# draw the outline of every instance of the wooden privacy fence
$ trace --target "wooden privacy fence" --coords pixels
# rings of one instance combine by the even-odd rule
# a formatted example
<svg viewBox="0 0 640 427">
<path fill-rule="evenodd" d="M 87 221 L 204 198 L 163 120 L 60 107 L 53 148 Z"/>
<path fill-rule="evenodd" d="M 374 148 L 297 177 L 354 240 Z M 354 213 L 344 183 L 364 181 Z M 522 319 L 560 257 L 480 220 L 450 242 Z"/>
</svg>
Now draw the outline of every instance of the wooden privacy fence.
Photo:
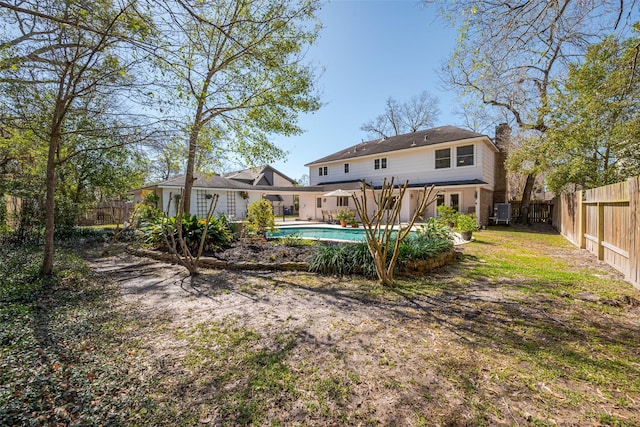
<svg viewBox="0 0 640 427">
<path fill-rule="evenodd" d="M 96 207 L 90 208 L 83 212 L 80 216 L 78 221 L 78 225 L 86 226 L 116 224 L 122 224 L 125 220 L 129 220 L 134 208 L 134 202 L 111 201 L 109 202 L 99 202 Z"/>
<path fill-rule="evenodd" d="M 529 221 L 533 223 L 538 223 L 542 222 L 547 223 L 551 222 L 552 218 L 553 205 L 553 201 L 531 201 L 529 207 Z M 510 201 L 512 211 L 511 220 L 516 220 L 520 215 L 521 201 Z"/>
<path fill-rule="evenodd" d="M 563 236 L 576 245 L 589 251 L 624 274 L 626 280 L 630 281 L 636 288 L 640 289 L 640 177 L 634 177 L 627 181 L 589 190 L 560 195 L 554 200 L 553 225 Z"/>
</svg>

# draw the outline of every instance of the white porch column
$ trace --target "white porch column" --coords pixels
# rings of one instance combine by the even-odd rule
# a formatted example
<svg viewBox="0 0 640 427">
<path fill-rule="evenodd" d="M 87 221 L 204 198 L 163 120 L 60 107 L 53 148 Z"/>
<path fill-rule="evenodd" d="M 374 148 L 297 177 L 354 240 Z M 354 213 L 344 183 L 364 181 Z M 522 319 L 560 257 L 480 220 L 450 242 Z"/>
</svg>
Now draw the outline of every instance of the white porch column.
<svg viewBox="0 0 640 427">
<path fill-rule="evenodd" d="M 411 216 L 411 202 L 410 195 L 413 193 L 408 189 L 405 193 L 403 198 L 401 202 L 400 221 L 402 222 L 408 222 Z"/>
<path fill-rule="evenodd" d="M 475 207 L 476 221 L 478 226 L 481 216 L 481 205 L 482 207 L 481 198 L 481 194 L 482 194 L 480 186 L 476 186 L 475 189 Z"/>
</svg>

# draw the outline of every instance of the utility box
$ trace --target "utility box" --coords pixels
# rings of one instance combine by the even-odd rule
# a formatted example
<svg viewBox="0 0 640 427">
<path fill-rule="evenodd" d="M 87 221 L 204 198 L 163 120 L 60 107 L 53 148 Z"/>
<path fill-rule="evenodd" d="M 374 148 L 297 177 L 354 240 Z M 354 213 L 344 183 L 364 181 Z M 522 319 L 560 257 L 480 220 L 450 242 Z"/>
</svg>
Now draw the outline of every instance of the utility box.
<svg viewBox="0 0 640 427">
<path fill-rule="evenodd" d="M 492 219 L 495 224 L 500 224 L 501 221 L 508 225 L 510 222 L 512 213 L 511 204 L 507 203 L 496 203 L 494 206 L 494 213 Z"/>
</svg>

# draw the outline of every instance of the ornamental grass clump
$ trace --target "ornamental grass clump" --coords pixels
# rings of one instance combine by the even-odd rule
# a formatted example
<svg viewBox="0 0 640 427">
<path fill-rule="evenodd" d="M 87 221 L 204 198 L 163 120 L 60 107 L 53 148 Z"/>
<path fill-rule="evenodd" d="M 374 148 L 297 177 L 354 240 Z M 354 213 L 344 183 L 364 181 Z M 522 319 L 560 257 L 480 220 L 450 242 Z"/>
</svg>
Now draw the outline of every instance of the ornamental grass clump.
<svg viewBox="0 0 640 427">
<path fill-rule="evenodd" d="M 326 274 L 336 274 L 340 275 L 359 274 L 372 278 L 376 277 L 376 269 L 374 263 L 366 243 L 354 243 L 350 244 L 327 244 L 317 245 L 313 254 L 308 261 L 309 265 L 309 271 Z"/>
<path fill-rule="evenodd" d="M 376 266 L 367 243 L 337 244 L 330 244 L 318 245 L 309 260 L 309 270 L 316 273 L 343 275 L 359 274 L 369 278 L 377 278 Z M 452 241 L 447 239 L 431 239 L 421 235 L 414 235 L 400 243 L 397 261 L 394 268 L 394 273 L 398 273 L 406 269 L 409 264 L 418 261 L 432 259 L 444 252 L 449 251 L 453 245 Z M 393 256 L 389 252 L 387 262 Z M 395 245 L 395 240 L 391 243 Z"/>
</svg>

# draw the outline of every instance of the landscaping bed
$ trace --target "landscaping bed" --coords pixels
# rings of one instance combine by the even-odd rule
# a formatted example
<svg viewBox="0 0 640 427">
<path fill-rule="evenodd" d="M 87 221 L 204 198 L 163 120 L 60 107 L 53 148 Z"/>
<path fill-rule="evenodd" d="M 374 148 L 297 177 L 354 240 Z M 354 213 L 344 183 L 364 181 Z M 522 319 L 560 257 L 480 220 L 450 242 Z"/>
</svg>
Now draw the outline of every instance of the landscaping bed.
<svg viewBox="0 0 640 427">
<path fill-rule="evenodd" d="M 327 243 L 315 242 L 306 242 L 301 244 L 289 245 L 273 240 L 264 241 L 254 238 L 244 238 L 233 241 L 228 248 L 204 252 L 199 262 L 199 266 L 203 268 L 216 268 L 236 270 L 310 271 L 310 263 L 319 245 L 328 245 Z M 451 248 L 441 252 L 435 256 L 424 259 L 415 259 L 408 262 L 400 269 L 399 274 L 405 276 L 425 274 L 434 271 L 455 260 L 457 252 Z M 128 248 L 129 253 L 167 262 L 175 262 L 174 257 L 165 251 L 153 250 L 132 246 Z M 357 270 L 352 274 L 363 274 Z"/>
</svg>

